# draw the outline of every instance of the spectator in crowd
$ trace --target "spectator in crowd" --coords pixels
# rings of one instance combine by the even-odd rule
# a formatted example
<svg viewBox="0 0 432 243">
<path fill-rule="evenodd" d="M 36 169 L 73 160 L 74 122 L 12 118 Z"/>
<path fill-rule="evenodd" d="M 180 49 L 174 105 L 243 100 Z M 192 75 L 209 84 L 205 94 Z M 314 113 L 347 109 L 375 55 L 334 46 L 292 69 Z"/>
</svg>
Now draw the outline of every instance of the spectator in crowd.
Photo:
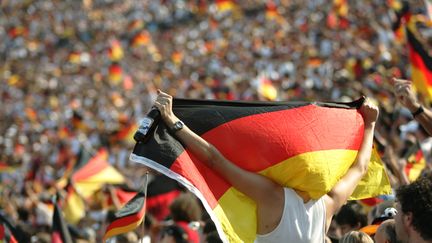
<svg viewBox="0 0 432 243">
<path fill-rule="evenodd" d="M 335 216 L 335 219 L 340 228 L 342 236 L 343 235 L 344 235 L 348 232 L 358 230 L 367 225 L 367 218 L 366 214 L 365 214 L 362 206 L 358 203 L 354 201 L 353 202 L 349 202 L 341 207 L 341 208 Z"/>
<path fill-rule="evenodd" d="M 399 242 L 397 240 L 395 228 L 395 223 L 394 219 L 388 219 L 380 224 L 374 236 L 374 239 L 375 243 L 395 243 Z"/>
<path fill-rule="evenodd" d="M 184 231 L 182 227 L 179 226 L 174 224 L 175 225 L 170 225 L 163 228 L 161 234 L 161 238 L 160 243 L 187 243 L 191 242 L 188 239 L 188 234 Z"/>
<path fill-rule="evenodd" d="M 432 216 L 432 177 L 430 173 L 420 177 L 411 184 L 402 186 L 396 190 L 396 195 L 397 199 L 396 208 L 398 212 L 395 217 L 395 225 L 397 238 L 403 243 L 413 243 L 432 242 L 432 228 L 430 224 L 430 220 Z"/>
<path fill-rule="evenodd" d="M 372 243 L 374 242 L 372 238 L 370 236 L 363 232 L 355 231 L 350 231 L 343 235 L 344 236 L 340 239 L 339 243 Z"/>
<path fill-rule="evenodd" d="M 200 237 L 198 231 L 191 226 L 191 224 L 200 220 L 202 215 L 202 210 L 201 206 L 197 200 L 198 199 L 189 192 L 183 193 L 174 200 L 170 206 L 170 211 L 172 219 L 175 225 L 183 229 L 183 230 L 188 236 L 188 241 L 191 243 L 200 243 Z"/>
</svg>

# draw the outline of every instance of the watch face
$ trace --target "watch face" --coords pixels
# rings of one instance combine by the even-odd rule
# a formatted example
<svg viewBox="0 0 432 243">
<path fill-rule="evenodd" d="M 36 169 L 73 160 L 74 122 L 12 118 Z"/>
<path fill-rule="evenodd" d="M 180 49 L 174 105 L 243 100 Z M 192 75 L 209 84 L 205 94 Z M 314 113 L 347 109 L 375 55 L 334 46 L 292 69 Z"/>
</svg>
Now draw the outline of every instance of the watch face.
<svg viewBox="0 0 432 243">
<path fill-rule="evenodd" d="M 183 123 L 181 121 L 177 121 L 174 125 L 174 129 L 177 131 L 183 128 Z"/>
</svg>

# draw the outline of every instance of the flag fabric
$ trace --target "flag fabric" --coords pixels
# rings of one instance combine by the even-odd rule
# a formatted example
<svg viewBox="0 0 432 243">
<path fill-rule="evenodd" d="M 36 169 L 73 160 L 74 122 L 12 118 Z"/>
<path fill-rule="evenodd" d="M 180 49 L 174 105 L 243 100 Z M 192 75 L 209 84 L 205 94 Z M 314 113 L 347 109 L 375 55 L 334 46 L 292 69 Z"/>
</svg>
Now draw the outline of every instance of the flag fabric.
<svg viewBox="0 0 432 243">
<path fill-rule="evenodd" d="M 8 228 L 8 227 L 3 224 L 0 224 L 0 242 L 3 243 L 18 243 L 18 242 L 12 234 Z"/>
<path fill-rule="evenodd" d="M 73 225 L 74 225 L 78 224 L 81 219 L 85 216 L 86 211 L 85 207 L 85 203 L 74 187 L 70 184 L 68 184 L 66 188 L 67 193 L 63 209 L 64 215 L 65 218 L 67 222 Z"/>
<path fill-rule="evenodd" d="M 133 47 L 137 47 L 148 46 L 151 42 L 152 44 L 151 36 L 147 31 L 144 31 L 140 32 L 134 36 L 131 42 L 131 44 Z"/>
<path fill-rule="evenodd" d="M 18 168 L 9 165 L 4 162 L 0 161 L 0 173 L 9 173 L 13 172 Z"/>
<path fill-rule="evenodd" d="M 108 50 L 108 55 L 111 61 L 115 62 L 120 61 L 123 57 L 124 55 L 122 46 L 119 40 L 113 40 L 110 42 L 110 46 Z"/>
<path fill-rule="evenodd" d="M 349 7 L 348 2 L 347 0 L 333 0 L 333 5 L 338 15 L 341 16 L 346 17 L 348 14 Z"/>
<path fill-rule="evenodd" d="M 407 2 L 403 2 L 401 6 L 398 10 L 395 10 L 397 18 L 395 23 L 392 25 L 397 39 L 401 38 L 400 34 L 402 29 L 404 30 L 403 34 L 406 38 L 409 51 L 409 58 L 411 65 L 411 78 L 417 91 L 424 95 L 427 100 L 432 100 L 432 58 L 431 56 L 423 45 L 419 38 L 419 32 L 417 28 L 417 22 L 425 22 L 425 17 L 422 15 L 412 15 L 410 8 Z"/>
<path fill-rule="evenodd" d="M 421 42 L 418 38 L 418 33 L 417 28 L 415 24 L 415 19 L 411 17 L 406 27 L 406 34 L 409 50 L 409 57 L 411 65 L 411 77 L 413 81 L 415 87 L 417 91 L 423 94 L 427 99 L 432 100 L 432 58 Z"/>
<path fill-rule="evenodd" d="M 416 143 L 409 149 L 408 150 L 404 157 L 406 158 L 406 165 L 404 169 L 405 172 L 409 180 L 409 181 L 413 182 L 414 181 L 421 175 L 422 171 L 426 166 L 426 162 L 423 151 L 418 143 Z"/>
<path fill-rule="evenodd" d="M 104 192 L 104 200 L 102 203 L 103 207 L 107 208 L 115 206 L 114 201 L 115 199 L 112 197 L 116 197 L 121 207 L 122 207 L 128 202 L 137 194 L 137 190 L 132 190 L 128 188 L 117 187 L 113 187 L 113 195 L 109 192 Z"/>
<path fill-rule="evenodd" d="M 396 20 L 392 25 L 393 32 L 397 43 L 404 43 L 405 39 L 405 28 L 404 28 L 407 18 L 409 18 L 410 13 L 409 8 L 409 6 L 407 2 L 401 2 L 398 0 L 392 0 L 387 3 L 389 7 L 393 10 L 396 16 Z"/>
<path fill-rule="evenodd" d="M 277 89 L 275 87 L 270 79 L 264 75 L 260 76 L 262 77 L 258 77 L 258 94 L 264 99 L 269 101 L 273 101 L 277 99 L 278 93 Z"/>
<path fill-rule="evenodd" d="M 284 21 L 284 19 L 278 11 L 278 7 L 274 2 L 273 0 L 269 0 L 271 1 L 267 1 L 266 6 L 265 16 L 266 20 L 271 21 L 275 21 L 279 23 L 283 23 Z"/>
<path fill-rule="evenodd" d="M 66 188 L 67 194 L 64 207 L 65 217 L 68 222 L 72 224 L 77 224 L 85 215 L 85 203 L 84 199 L 87 199 L 94 195 L 96 191 L 100 190 L 105 184 L 122 184 L 125 180 L 124 176 L 108 163 L 108 153 L 106 149 L 102 148 L 93 155 L 86 149 L 82 148 L 79 154 L 71 173 L 66 173 L 71 178 L 63 177 L 56 184 L 61 188 Z"/>
<path fill-rule="evenodd" d="M 100 189 L 105 184 L 120 184 L 125 182 L 124 176 L 118 172 L 115 168 L 108 163 L 108 152 L 106 149 L 102 148 L 94 155 L 88 160 L 84 159 L 89 157 L 88 151 L 82 149 L 82 155 L 84 158 L 81 162 L 77 164 L 78 168 L 76 167 L 73 173 L 71 178 L 73 182 L 76 189 L 81 193 L 84 198 L 87 198 L 94 194 L 94 192 Z"/>
<path fill-rule="evenodd" d="M 357 109 L 363 103 L 363 99 L 352 103 L 288 102 L 246 102 L 174 99 L 173 106 L 174 113 L 192 130 L 217 148 L 229 160 L 244 169 L 255 172 L 270 178 L 281 185 L 307 192 L 316 200 L 329 191 L 346 172 L 354 161 L 363 137 L 363 120 Z M 157 125 L 153 138 L 144 144 L 137 143 L 130 157 L 132 161 L 144 164 L 178 181 L 195 194 L 201 201 L 214 222 L 221 238 L 226 242 L 253 242 L 256 234 L 256 207 L 254 202 L 231 186 L 221 177 L 195 158 L 175 137 L 171 135 L 163 122 Z M 372 158 L 367 173 L 350 199 L 360 199 L 391 193 L 389 181 L 383 166 L 376 158 Z"/>
<path fill-rule="evenodd" d="M 236 2 L 235 4 L 234 0 L 216 0 L 216 5 L 218 12 L 226 12 L 233 11 L 236 7 Z"/>
<path fill-rule="evenodd" d="M 119 130 L 115 133 L 114 138 L 115 141 L 123 141 L 129 144 L 133 143 L 134 141 L 133 137 L 135 132 L 138 128 L 138 124 L 135 123 L 137 122 L 128 122 L 130 121 L 123 123 L 120 124 L 121 126 Z"/>
<path fill-rule="evenodd" d="M 19 241 L 17 240 L 19 235 L 19 233 L 8 219 L 1 213 L 0 214 L 0 242 L 3 243 L 18 243 Z"/>
<path fill-rule="evenodd" d="M 166 176 L 162 175 L 156 175 L 153 180 L 149 183 L 148 187 L 146 203 L 146 210 L 159 221 L 165 220 L 170 213 L 169 205 L 181 194 L 180 188 L 177 182 Z"/>
<path fill-rule="evenodd" d="M 147 185 L 148 179 L 148 174 L 146 176 L 144 184 L 138 193 L 122 208 L 117 212 L 116 212 L 113 220 L 107 228 L 104 235 L 103 239 L 104 243 L 108 238 L 121 234 L 126 233 L 135 229 L 143 222 L 145 216 L 146 204 Z"/>
<path fill-rule="evenodd" d="M 110 82 L 115 85 L 119 84 L 122 81 L 123 77 L 123 68 L 118 63 L 114 63 L 110 65 L 108 70 L 109 78 Z"/>
<path fill-rule="evenodd" d="M 63 217 L 62 212 L 57 202 L 55 202 L 54 205 L 54 212 L 53 216 L 52 229 L 51 242 L 54 243 L 71 243 L 73 242 L 66 222 Z"/>
</svg>

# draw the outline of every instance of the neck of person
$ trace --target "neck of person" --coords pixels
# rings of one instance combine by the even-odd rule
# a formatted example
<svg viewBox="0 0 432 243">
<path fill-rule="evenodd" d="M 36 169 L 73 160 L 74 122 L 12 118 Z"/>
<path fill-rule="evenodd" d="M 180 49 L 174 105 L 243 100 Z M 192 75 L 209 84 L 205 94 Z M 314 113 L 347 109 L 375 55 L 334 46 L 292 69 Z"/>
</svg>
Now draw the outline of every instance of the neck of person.
<svg viewBox="0 0 432 243">
<path fill-rule="evenodd" d="M 432 243 L 432 240 L 424 240 L 418 232 L 414 230 L 412 230 L 410 236 L 409 234 L 408 243 Z"/>
</svg>

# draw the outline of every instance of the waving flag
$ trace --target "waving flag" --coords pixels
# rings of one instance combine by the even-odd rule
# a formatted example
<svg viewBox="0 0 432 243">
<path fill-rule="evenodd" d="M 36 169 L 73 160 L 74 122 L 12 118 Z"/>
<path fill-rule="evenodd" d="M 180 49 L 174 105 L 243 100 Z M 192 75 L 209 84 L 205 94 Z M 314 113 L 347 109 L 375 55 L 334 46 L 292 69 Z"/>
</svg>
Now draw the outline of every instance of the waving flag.
<svg viewBox="0 0 432 243">
<path fill-rule="evenodd" d="M 108 55 L 111 61 L 116 62 L 120 61 L 123 58 L 124 54 L 122 46 L 119 40 L 112 40 L 110 43 L 110 45 L 108 51 Z"/>
<path fill-rule="evenodd" d="M 420 175 L 422 171 L 426 166 L 426 161 L 423 152 L 420 147 L 421 146 L 417 143 L 416 143 L 409 149 L 408 150 L 404 157 L 406 158 L 407 162 L 404 170 L 408 178 L 411 182 L 415 181 Z"/>
<path fill-rule="evenodd" d="M 355 108 L 361 105 L 362 100 L 348 104 L 291 102 L 243 102 L 175 99 L 173 106 L 174 112 L 189 128 L 212 144 L 229 160 L 244 169 L 258 173 L 270 178 L 281 185 L 308 192 L 312 198 L 318 198 L 327 193 L 346 172 L 354 161 L 363 137 L 363 119 Z M 131 160 L 144 164 L 178 181 L 194 193 L 202 202 L 214 222 L 222 239 L 226 242 L 253 242 L 256 234 L 256 207 L 254 202 L 231 186 L 221 177 L 195 158 L 174 136 L 169 133 L 162 121 L 157 127 L 153 137 L 146 143 L 137 143 L 131 155 Z M 368 198 L 381 194 L 389 194 L 391 190 L 383 165 L 378 161 L 372 159 L 367 174 L 353 195 L 352 199 Z"/>
<path fill-rule="evenodd" d="M 52 234 L 51 239 L 52 239 L 51 243 L 71 243 L 73 242 L 66 222 L 63 217 L 62 212 L 59 207 L 57 202 L 55 202 L 54 209 L 53 219 L 52 228 Z"/>
<path fill-rule="evenodd" d="M 407 2 L 404 2 L 401 8 L 395 11 L 397 18 L 393 26 L 395 33 L 402 32 L 399 30 L 404 29 L 404 34 L 406 38 L 409 51 L 409 57 L 411 65 L 411 78 L 413 81 L 415 88 L 427 98 L 427 99 L 432 100 L 432 57 L 419 39 L 419 33 L 417 25 L 418 22 L 426 22 L 424 15 L 412 15 L 410 8 Z"/>
<path fill-rule="evenodd" d="M 145 211 L 147 188 L 148 177 L 146 174 L 145 182 L 143 186 L 139 192 L 128 202 L 127 202 L 125 206 L 115 213 L 115 217 L 114 219 L 107 228 L 103 239 L 104 243 L 108 238 L 121 234 L 126 233 L 135 229 L 141 224 L 145 216 Z"/>
<path fill-rule="evenodd" d="M 15 236 L 16 234 L 18 238 L 18 233 L 19 233 L 11 223 L 4 215 L 0 213 L 0 242 L 5 243 L 18 243 L 18 241 Z"/>
<path fill-rule="evenodd" d="M 409 49 L 409 56 L 411 64 L 412 79 L 417 90 L 430 100 L 432 100 L 432 58 L 428 52 L 422 44 L 417 37 L 417 29 L 415 26 L 414 20 L 410 20 L 411 23 L 409 23 L 406 29 L 406 33 Z"/>
</svg>

